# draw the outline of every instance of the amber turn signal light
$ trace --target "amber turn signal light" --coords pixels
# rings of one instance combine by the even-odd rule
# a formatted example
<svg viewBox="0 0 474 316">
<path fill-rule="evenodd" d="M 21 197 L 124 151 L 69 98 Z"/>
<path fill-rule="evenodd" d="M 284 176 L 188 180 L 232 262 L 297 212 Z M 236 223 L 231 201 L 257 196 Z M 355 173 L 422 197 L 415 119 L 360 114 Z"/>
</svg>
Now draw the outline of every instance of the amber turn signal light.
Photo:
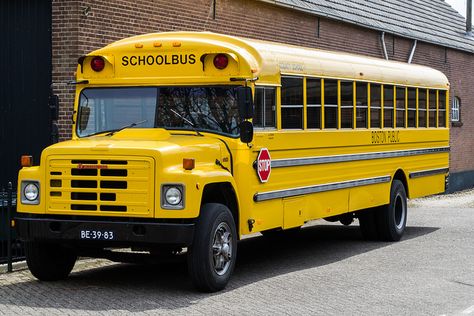
<svg viewBox="0 0 474 316">
<path fill-rule="evenodd" d="M 183 168 L 186 170 L 193 170 L 195 167 L 195 159 L 189 158 L 183 158 Z"/>
<path fill-rule="evenodd" d="M 29 155 L 22 155 L 21 158 L 21 166 L 24 167 L 31 167 L 33 164 L 33 157 Z"/>
</svg>

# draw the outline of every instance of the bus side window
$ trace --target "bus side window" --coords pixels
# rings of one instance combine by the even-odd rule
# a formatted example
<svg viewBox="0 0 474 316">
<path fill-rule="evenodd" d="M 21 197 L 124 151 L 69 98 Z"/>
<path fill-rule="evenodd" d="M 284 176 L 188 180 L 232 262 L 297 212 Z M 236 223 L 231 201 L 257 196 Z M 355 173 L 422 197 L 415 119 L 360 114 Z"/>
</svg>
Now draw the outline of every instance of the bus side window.
<svg viewBox="0 0 474 316">
<path fill-rule="evenodd" d="M 446 127 L 446 91 L 442 90 L 439 90 L 438 95 L 439 100 L 438 103 L 438 127 Z"/>
<path fill-rule="evenodd" d="M 303 78 L 287 77 L 282 77 L 281 98 L 281 123 L 283 129 L 303 129 Z"/>
<path fill-rule="evenodd" d="M 368 84 L 364 82 L 356 82 L 356 128 L 368 128 L 367 124 L 368 94 Z"/>
<path fill-rule="evenodd" d="M 436 127 L 436 106 L 437 102 L 436 97 L 436 90 L 429 90 L 429 127 Z"/>
<path fill-rule="evenodd" d="M 353 81 L 340 81 L 341 89 L 341 128 L 353 128 L 353 126 L 354 96 Z"/>
<path fill-rule="evenodd" d="M 370 124 L 371 128 L 380 128 L 381 126 L 381 85 L 377 84 L 370 84 L 370 114 L 371 112 L 370 119 Z"/>
<path fill-rule="evenodd" d="M 405 87 L 397 86 L 396 89 L 396 127 L 406 127 L 405 123 L 406 107 L 406 98 L 405 100 L 406 89 Z"/>
<path fill-rule="evenodd" d="M 307 128 L 312 128 L 321 129 L 321 79 L 307 78 L 307 92 L 306 90 L 307 98 Z"/>
<path fill-rule="evenodd" d="M 275 88 L 271 87 L 255 87 L 255 108 L 253 122 L 254 127 L 259 128 L 272 128 L 276 127 L 275 122 L 276 99 L 275 94 Z"/>
<path fill-rule="evenodd" d="M 428 90 L 419 88 L 418 91 L 418 127 L 421 128 L 426 128 L 427 126 L 427 91 Z"/>
<path fill-rule="evenodd" d="M 394 127 L 393 116 L 393 112 L 394 106 L 393 102 L 394 86 L 385 85 L 383 86 L 384 90 L 383 96 L 384 104 L 384 127 L 387 128 L 392 128 Z"/>
<path fill-rule="evenodd" d="M 338 80 L 326 80 L 325 78 L 324 83 L 324 128 L 337 128 L 338 126 Z"/>
<path fill-rule="evenodd" d="M 416 88 L 408 88 L 408 95 L 407 93 L 408 99 L 408 114 L 407 112 L 408 118 L 408 127 L 416 127 Z"/>
</svg>

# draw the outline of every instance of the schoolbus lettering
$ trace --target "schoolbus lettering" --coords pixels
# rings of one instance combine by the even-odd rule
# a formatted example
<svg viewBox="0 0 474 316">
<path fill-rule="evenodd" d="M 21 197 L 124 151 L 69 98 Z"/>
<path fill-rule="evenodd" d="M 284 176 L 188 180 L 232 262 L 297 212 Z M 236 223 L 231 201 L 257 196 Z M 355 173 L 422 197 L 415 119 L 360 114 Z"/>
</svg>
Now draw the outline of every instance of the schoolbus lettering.
<svg viewBox="0 0 474 316">
<path fill-rule="evenodd" d="M 374 144 L 394 143 L 398 143 L 400 142 L 399 131 L 372 131 L 371 134 L 371 143 Z"/>
<path fill-rule="evenodd" d="M 170 55 L 142 55 L 138 56 L 134 55 L 130 56 L 122 56 L 122 66 L 141 66 L 166 65 L 180 65 L 195 64 L 196 60 L 195 54 L 174 54 Z"/>
<path fill-rule="evenodd" d="M 123 56 L 122 59 L 122 64 L 123 66 L 127 66 L 129 64 L 128 57 L 129 56 Z"/>
</svg>

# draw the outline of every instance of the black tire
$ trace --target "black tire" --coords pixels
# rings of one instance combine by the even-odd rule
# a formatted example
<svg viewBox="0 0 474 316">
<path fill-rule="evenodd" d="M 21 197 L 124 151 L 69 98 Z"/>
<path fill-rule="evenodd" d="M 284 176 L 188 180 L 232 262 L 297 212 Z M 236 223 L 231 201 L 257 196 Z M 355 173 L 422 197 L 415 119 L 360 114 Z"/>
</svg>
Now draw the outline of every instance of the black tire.
<svg viewBox="0 0 474 316">
<path fill-rule="evenodd" d="M 403 235 L 406 226 L 407 214 L 407 197 L 405 188 L 402 182 L 398 180 L 394 180 L 392 183 L 390 195 L 390 203 L 381 207 L 376 216 L 379 235 L 380 240 L 387 241 L 399 241 Z"/>
<path fill-rule="evenodd" d="M 33 276 L 42 281 L 55 281 L 65 279 L 71 272 L 75 264 L 77 257 L 76 253 L 71 249 L 66 248 L 58 244 L 53 244 L 41 242 L 34 242 L 30 241 L 24 243 L 25 252 L 27 264 Z"/>
<path fill-rule="evenodd" d="M 378 210 L 378 208 L 369 208 L 371 209 L 362 210 L 357 212 L 359 221 L 360 228 L 363 238 L 367 240 L 379 240 L 379 235 L 377 227 L 376 213 Z"/>
<path fill-rule="evenodd" d="M 194 239 L 192 246 L 188 248 L 188 271 L 193 283 L 198 290 L 205 292 L 215 292 L 224 289 L 229 281 L 235 266 L 237 251 L 237 233 L 233 216 L 229 209 L 225 205 L 214 203 L 207 203 L 202 206 L 199 218 L 196 227 Z"/>
</svg>

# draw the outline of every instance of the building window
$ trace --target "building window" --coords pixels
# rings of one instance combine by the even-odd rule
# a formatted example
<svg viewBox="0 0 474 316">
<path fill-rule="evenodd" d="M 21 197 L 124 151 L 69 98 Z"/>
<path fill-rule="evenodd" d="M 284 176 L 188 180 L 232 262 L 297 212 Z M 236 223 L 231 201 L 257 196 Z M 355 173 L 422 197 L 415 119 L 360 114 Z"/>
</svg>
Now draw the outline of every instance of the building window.
<svg viewBox="0 0 474 316">
<path fill-rule="evenodd" d="M 460 118 L 460 107 L 461 101 L 459 97 L 454 97 L 453 99 L 451 111 L 451 120 L 453 123 L 457 123 L 461 121 Z"/>
<path fill-rule="evenodd" d="M 254 114 L 253 123 L 256 128 L 273 128 L 276 126 L 275 113 L 276 105 L 275 88 L 271 87 L 256 87 L 255 92 L 255 109 Z"/>
<path fill-rule="evenodd" d="M 281 121 L 283 129 L 303 129 L 303 78 L 287 77 L 282 77 L 281 98 Z"/>
<path fill-rule="evenodd" d="M 319 129 L 321 128 L 321 79 L 315 79 L 307 78 L 307 84 L 306 82 L 307 90 L 307 128 L 312 129 L 316 128 Z"/>
</svg>

